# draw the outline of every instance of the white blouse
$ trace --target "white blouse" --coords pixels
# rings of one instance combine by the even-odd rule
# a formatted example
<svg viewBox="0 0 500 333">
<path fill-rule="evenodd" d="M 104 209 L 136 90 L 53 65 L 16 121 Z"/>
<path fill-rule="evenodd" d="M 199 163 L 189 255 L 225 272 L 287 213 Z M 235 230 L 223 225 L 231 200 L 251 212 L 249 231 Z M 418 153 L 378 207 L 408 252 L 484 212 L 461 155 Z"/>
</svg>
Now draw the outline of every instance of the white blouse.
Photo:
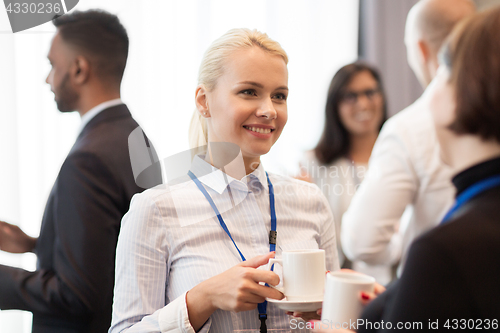
<svg viewBox="0 0 500 333">
<path fill-rule="evenodd" d="M 188 318 L 185 296 L 186 292 L 201 282 L 223 272 L 242 261 L 228 235 L 223 231 L 211 206 L 192 180 L 187 175 L 185 181 L 171 186 L 161 186 L 134 196 L 130 210 L 123 218 L 117 249 L 116 278 L 111 332 L 194 332 Z M 270 213 L 268 184 L 262 164 L 252 173 L 238 180 L 213 167 L 201 158 L 195 156 L 191 169 L 204 186 L 219 210 L 238 247 L 247 259 L 269 252 Z M 280 257 L 283 250 L 320 248 L 325 250 L 327 270 L 339 270 L 332 213 L 326 199 L 315 185 L 270 173 L 270 179 L 274 187 L 277 222 L 277 235 L 276 257 Z M 236 330 L 251 329 L 257 332 L 260 324 L 256 310 L 237 313 L 216 310 L 200 332 L 232 332 Z M 267 329 L 281 329 L 285 332 L 301 332 L 290 328 L 290 317 L 272 303 L 267 304 Z M 281 276 L 280 266 L 275 266 L 277 274 Z"/>
</svg>

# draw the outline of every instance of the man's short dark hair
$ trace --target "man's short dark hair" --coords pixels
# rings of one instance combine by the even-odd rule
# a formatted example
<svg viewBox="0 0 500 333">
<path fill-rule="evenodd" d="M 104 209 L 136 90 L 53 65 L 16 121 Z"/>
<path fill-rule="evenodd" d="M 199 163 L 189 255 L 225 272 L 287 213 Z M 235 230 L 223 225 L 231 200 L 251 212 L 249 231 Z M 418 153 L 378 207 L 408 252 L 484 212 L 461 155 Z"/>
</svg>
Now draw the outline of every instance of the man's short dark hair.
<svg viewBox="0 0 500 333">
<path fill-rule="evenodd" d="M 441 61 L 450 69 L 451 75 L 450 81 L 455 90 L 456 104 L 456 118 L 449 128 L 459 134 L 470 134 L 477 135 L 485 140 L 493 139 L 500 143 L 500 61 L 499 57 L 500 51 L 500 43 L 498 42 L 500 34 L 500 7 L 496 7 L 488 11 L 477 14 L 461 23 L 454 31 L 440 54 Z"/>
<path fill-rule="evenodd" d="M 53 19 L 53 23 L 58 29 L 60 35 L 64 42 L 74 47 L 84 55 L 87 55 L 92 64 L 96 66 L 96 73 L 102 77 L 120 83 L 125 69 L 128 53 L 129 42 L 127 33 L 117 16 L 101 10 L 89 10 L 87 11 L 75 11 Z"/>
</svg>

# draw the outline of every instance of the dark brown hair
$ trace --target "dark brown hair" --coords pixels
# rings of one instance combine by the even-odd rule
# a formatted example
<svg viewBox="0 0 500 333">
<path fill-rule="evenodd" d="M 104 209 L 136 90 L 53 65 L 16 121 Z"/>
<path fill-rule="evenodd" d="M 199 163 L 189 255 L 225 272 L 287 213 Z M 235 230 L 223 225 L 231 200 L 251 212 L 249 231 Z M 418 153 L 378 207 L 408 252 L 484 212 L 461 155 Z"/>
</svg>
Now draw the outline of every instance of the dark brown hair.
<svg viewBox="0 0 500 333">
<path fill-rule="evenodd" d="M 325 110 L 325 123 L 322 135 L 317 145 L 314 149 L 315 156 L 321 164 L 328 165 L 340 157 L 348 156 L 350 148 L 350 142 L 349 133 L 342 123 L 339 114 L 339 105 L 342 100 L 346 87 L 354 77 L 358 73 L 366 71 L 370 72 L 373 77 L 377 82 L 378 88 L 383 99 L 383 119 L 381 123 L 380 128 L 387 118 L 386 98 L 382 82 L 380 75 L 376 69 L 364 63 L 358 62 L 346 65 L 339 69 L 332 79 L 329 89 L 327 99 Z"/>
<path fill-rule="evenodd" d="M 440 59 L 450 70 L 450 82 L 455 91 L 456 109 L 456 118 L 449 128 L 457 134 L 474 134 L 486 140 L 493 139 L 500 143 L 500 6 L 485 12 L 481 12 L 467 19 L 456 28 L 445 45 L 440 55 Z"/>
<path fill-rule="evenodd" d="M 90 10 L 86 11 L 75 11 L 71 13 L 63 15 L 53 19 L 53 23 L 57 28 L 64 42 L 76 48 L 80 51 L 89 56 L 94 62 L 97 69 L 96 73 L 101 76 L 112 79 L 115 83 L 120 83 L 124 72 L 128 55 L 129 39 L 125 29 L 116 16 L 101 10 Z"/>
</svg>

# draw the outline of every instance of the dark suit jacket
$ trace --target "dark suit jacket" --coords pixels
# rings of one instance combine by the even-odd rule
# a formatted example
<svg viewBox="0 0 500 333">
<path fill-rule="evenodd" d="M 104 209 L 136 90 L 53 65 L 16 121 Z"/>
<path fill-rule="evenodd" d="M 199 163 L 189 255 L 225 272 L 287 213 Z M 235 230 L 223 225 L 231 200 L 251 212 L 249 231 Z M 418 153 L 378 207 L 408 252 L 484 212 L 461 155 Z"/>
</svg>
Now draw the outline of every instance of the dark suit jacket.
<svg viewBox="0 0 500 333">
<path fill-rule="evenodd" d="M 136 185 L 129 156 L 128 143 L 129 133 L 139 127 L 124 104 L 105 109 L 93 118 L 84 128 L 63 164 L 49 197 L 44 214 L 40 233 L 35 250 L 38 257 L 38 266 L 35 272 L 0 265 L 0 309 L 19 309 L 33 312 L 33 332 L 80 332 L 105 333 L 110 327 L 113 296 L 115 252 L 122 216 L 127 212 L 132 195 L 144 190 Z M 157 183 L 161 182 L 161 174 L 157 172 Z"/>
<path fill-rule="evenodd" d="M 479 194 L 456 211 L 448 222 L 428 232 L 417 239 L 411 246 L 403 274 L 399 280 L 384 293 L 373 301 L 365 310 L 362 317 L 371 322 L 392 322 L 393 330 L 371 329 L 366 325 L 360 328 L 359 332 L 386 332 L 394 331 L 398 322 L 405 323 L 422 323 L 421 328 L 403 331 L 445 331 L 462 330 L 469 331 L 477 329 L 497 331 L 500 324 L 500 302 L 497 297 L 500 293 L 500 219 L 499 215 L 500 197 L 500 187 L 495 187 Z M 458 174 L 453 180 L 459 194 L 472 185 L 491 176 L 500 175 L 500 157 L 474 166 Z"/>
</svg>

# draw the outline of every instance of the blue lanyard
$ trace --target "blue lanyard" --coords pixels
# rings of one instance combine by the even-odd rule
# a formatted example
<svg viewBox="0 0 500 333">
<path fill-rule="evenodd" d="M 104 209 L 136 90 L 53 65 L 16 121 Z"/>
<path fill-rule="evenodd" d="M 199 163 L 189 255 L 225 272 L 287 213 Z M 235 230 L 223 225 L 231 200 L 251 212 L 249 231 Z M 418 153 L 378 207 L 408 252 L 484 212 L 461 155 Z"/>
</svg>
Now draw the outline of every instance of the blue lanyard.
<svg viewBox="0 0 500 333">
<path fill-rule="evenodd" d="M 190 171 L 188 171 L 188 174 L 206 198 L 209 203 L 216 214 L 220 224 L 222 228 L 232 241 L 242 260 L 242 261 L 246 261 L 245 257 L 239 249 L 232 236 L 214 202 L 204 187 L 194 174 Z M 267 171 L 266 173 L 269 190 L 270 211 L 271 219 L 271 229 L 269 237 L 270 252 L 275 251 L 276 247 L 276 241 L 277 237 L 276 224 L 275 203 L 273 186 L 270 180 Z M 259 318 L 261 322 L 260 333 L 267 333 L 267 328 L 265 322 L 267 318 L 267 301 L 258 304 Z"/>
<path fill-rule="evenodd" d="M 448 221 L 455 212 L 466 203 L 479 194 L 495 187 L 500 186 L 500 175 L 495 175 L 497 176 L 490 177 L 481 181 L 476 183 L 469 187 L 458 196 L 457 197 L 455 203 L 442 220 L 441 224 L 447 223 Z"/>
</svg>

